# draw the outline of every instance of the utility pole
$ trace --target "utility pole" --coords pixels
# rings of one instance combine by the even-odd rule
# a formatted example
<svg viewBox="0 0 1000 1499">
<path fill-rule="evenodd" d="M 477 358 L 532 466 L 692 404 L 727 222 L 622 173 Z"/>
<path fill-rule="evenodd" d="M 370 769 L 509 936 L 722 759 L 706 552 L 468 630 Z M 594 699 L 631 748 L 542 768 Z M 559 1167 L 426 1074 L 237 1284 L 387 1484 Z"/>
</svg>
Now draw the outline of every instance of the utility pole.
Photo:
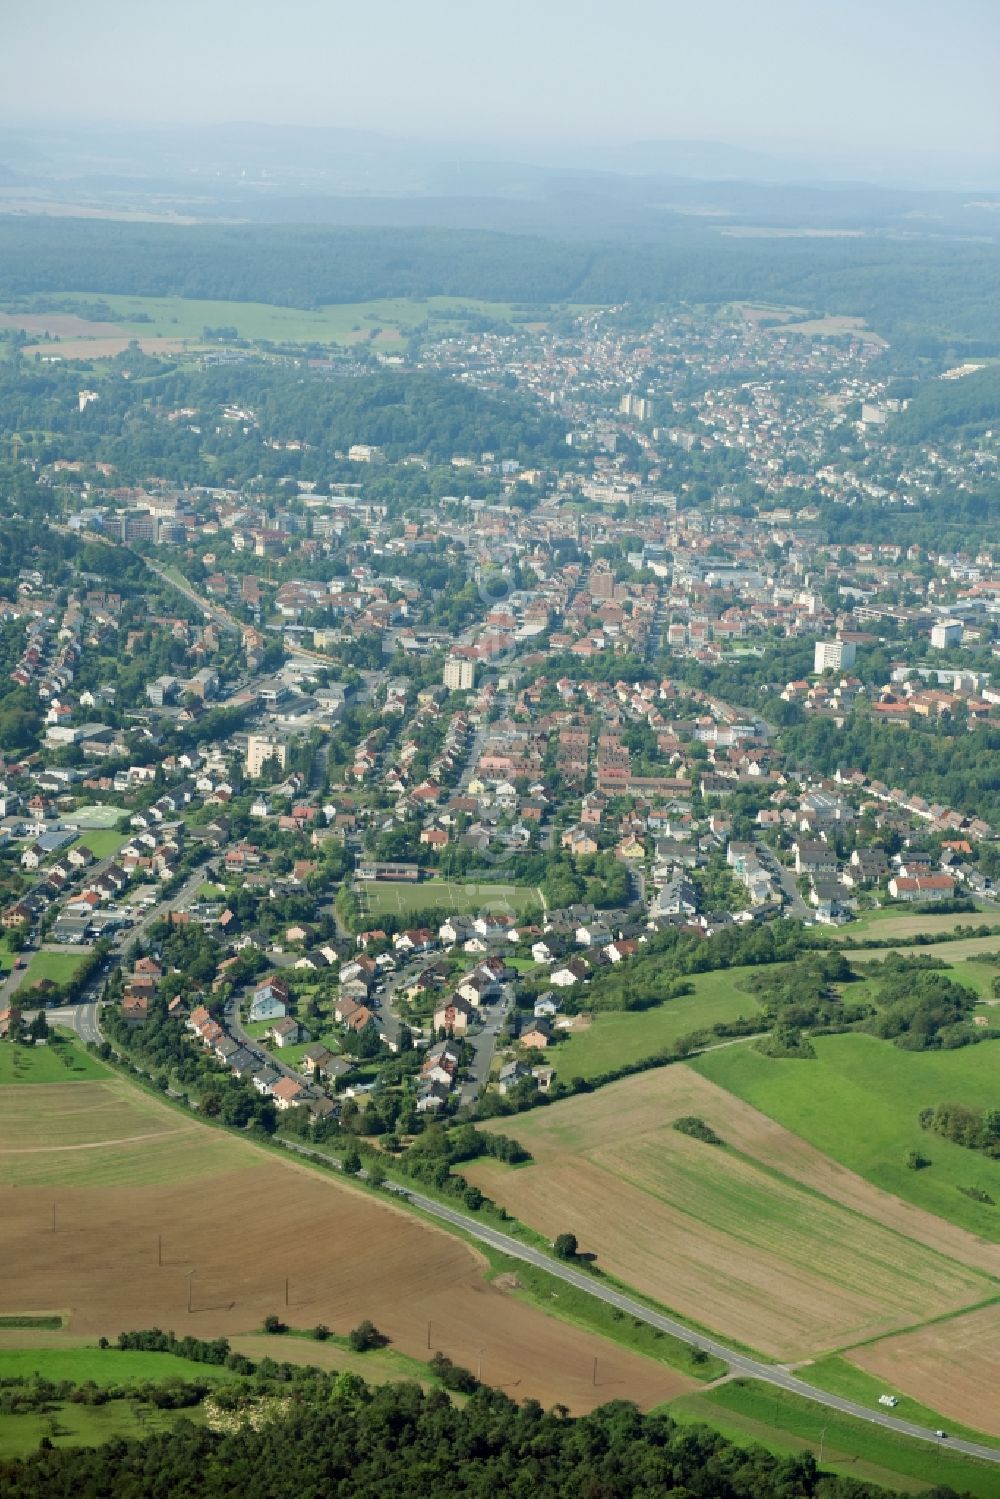
<svg viewBox="0 0 1000 1499">
<path fill-rule="evenodd" d="M 819 1451 L 818 1458 L 818 1463 L 822 1464 L 823 1460 L 825 1439 L 827 1428 L 825 1424 L 821 1432 Z"/>
<path fill-rule="evenodd" d="M 431 1322 L 432 1321 L 428 1320 L 427 1329 L 427 1349 L 429 1350 L 431 1347 Z"/>
<path fill-rule="evenodd" d="M 162 1266 L 162 1233 L 158 1237 L 158 1266 Z"/>
<path fill-rule="evenodd" d="M 51 1230 L 54 1235 L 56 1232 L 56 1203 L 53 1201 L 52 1208 L 52 1226 Z"/>
<path fill-rule="evenodd" d="M 287 1276 L 285 1279 L 285 1293 L 284 1302 L 286 1309 L 289 1305 L 289 1280 Z"/>
<path fill-rule="evenodd" d="M 595 1355 L 593 1366 L 593 1385 L 596 1389 L 597 1383 L 597 1378 L 598 1360 Z"/>
</svg>

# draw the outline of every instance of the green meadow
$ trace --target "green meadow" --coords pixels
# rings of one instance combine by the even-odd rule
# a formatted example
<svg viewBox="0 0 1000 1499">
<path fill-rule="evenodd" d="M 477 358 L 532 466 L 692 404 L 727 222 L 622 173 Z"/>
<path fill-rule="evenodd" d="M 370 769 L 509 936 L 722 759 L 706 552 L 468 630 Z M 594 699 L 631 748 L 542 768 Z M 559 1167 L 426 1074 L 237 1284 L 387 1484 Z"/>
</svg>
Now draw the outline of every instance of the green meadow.
<svg viewBox="0 0 1000 1499">
<path fill-rule="evenodd" d="M 450 297 L 390 298 L 305 309 L 250 302 L 110 295 L 100 296 L 120 320 L 115 329 L 126 337 L 159 337 L 203 343 L 205 330 L 234 330 L 236 338 L 249 341 L 302 345 L 306 344 L 349 345 L 368 342 L 387 352 L 402 347 L 411 329 L 428 322 L 440 334 L 461 326 L 470 315 L 506 322 L 544 322 L 548 308 L 530 309 L 508 303 Z M 59 295 L 59 304 L 93 303 L 94 297 L 70 292 Z"/>
<path fill-rule="evenodd" d="M 750 1047 L 732 1047 L 705 1054 L 688 1064 L 879 1187 L 990 1240 L 1000 1240 L 1000 1163 L 921 1129 L 917 1118 L 922 1109 L 942 1102 L 959 1102 L 976 1107 L 996 1107 L 1000 1088 L 1000 1048 L 988 1042 L 951 1051 L 909 1052 L 865 1034 L 846 1034 L 814 1038 L 816 1060 L 769 1059 Z M 987 1192 L 996 1205 L 973 1201 L 959 1190 L 965 1186 Z M 906 1160 L 913 1150 L 931 1160 L 925 1169 L 911 1170 Z"/>
<path fill-rule="evenodd" d="M 759 1013 L 760 1007 L 755 997 L 741 988 L 741 979 L 750 970 L 737 968 L 696 975 L 688 981 L 695 992 L 662 1002 L 658 1007 L 643 1011 L 597 1012 L 589 1028 L 571 1034 L 551 1055 L 559 1077 L 565 1082 L 577 1077 L 590 1078 L 640 1061 L 670 1048 L 682 1037 L 699 1030 Z"/>
</svg>

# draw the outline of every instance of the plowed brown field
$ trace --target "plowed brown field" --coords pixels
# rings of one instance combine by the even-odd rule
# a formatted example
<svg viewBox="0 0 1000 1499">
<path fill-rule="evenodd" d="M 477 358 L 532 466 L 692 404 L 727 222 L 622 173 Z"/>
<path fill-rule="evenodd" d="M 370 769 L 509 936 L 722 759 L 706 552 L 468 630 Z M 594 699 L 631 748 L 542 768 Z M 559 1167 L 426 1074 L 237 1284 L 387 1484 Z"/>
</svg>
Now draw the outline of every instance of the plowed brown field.
<svg viewBox="0 0 1000 1499">
<path fill-rule="evenodd" d="M 481 1356 L 489 1380 L 516 1395 L 585 1410 L 615 1397 L 650 1407 L 694 1386 L 690 1379 L 556 1319 L 484 1280 L 484 1259 L 462 1241 L 395 1206 L 201 1125 L 116 1081 L 1 1089 L 2 1104 L 16 1104 L 15 1154 L 6 1154 L 0 1106 L 0 1261 L 5 1269 L 0 1311 L 6 1314 L 55 1309 L 68 1315 L 67 1336 L 90 1336 L 155 1325 L 201 1336 L 246 1334 L 274 1311 L 294 1326 L 326 1324 L 343 1333 L 367 1316 L 404 1352 L 425 1360 L 436 1349 L 475 1369 Z M 45 1121 L 46 1146 L 24 1154 L 31 1114 Z M 65 1108 L 72 1148 L 59 1148 L 57 1120 Z M 80 1111 L 86 1097 L 92 1106 L 90 1140 Z M 30 1167 L 34 1185 L 21 1175 Z"/>
</svg>

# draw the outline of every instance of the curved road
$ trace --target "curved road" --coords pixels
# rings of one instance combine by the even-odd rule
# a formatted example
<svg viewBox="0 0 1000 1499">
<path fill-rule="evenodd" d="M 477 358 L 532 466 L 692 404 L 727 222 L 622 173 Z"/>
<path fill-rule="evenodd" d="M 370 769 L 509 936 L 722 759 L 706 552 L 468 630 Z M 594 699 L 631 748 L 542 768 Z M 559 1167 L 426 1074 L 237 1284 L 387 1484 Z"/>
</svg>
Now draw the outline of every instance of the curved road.
<svg viewBox="0 0 1000 1499">
<path fill-rule="evenodd" d="M 755 1378 L 835 1411 L 910 1437 L 995 1464 L 1000 1464 L 1000 1450 L 957 1437 L 945 1438 L 928 1429 L 814 1387 L 782 1367 L 759 1362 L 654 1310 L 537 1249 L 525 1245 L 507 1235 L 407 1187 L 392 1186 L 389 1190 L 430 1214 L 504 1254 L 533 1265 L 617 1309 L 692 1346 L 725 1361 L 733 1373 Z M 290 1141 L 283 1141 L 287 1149 L 330 1165 L 330 1158 Z"/>
<path fill-rule="evenodd" d="M 659 1312 L 544 1253 L 408 1187 L 390 1186 L 389 1191 L 430 1215 L 510 1257 L 532 1265 L 624 1313 L 728 1364 L 730 1372 L 762 1381 L 838 1413 L 996 1465 L 1000 1465 L 1000 1449 L 988 1447 L 960 1437 L 941 1437 L 930 1429 L 811 1386 L 784 1367 L 760 1362 Z M 92 1003 L 50 1012 L 51 1020 L 71 1026 L 85 1042 L 99 1043 L 98 1004 Z M 281 1144 L 291 1152 L 330 1165 L 338 1162 L 294 1141 L 282 1140 Z"/>
</svg>

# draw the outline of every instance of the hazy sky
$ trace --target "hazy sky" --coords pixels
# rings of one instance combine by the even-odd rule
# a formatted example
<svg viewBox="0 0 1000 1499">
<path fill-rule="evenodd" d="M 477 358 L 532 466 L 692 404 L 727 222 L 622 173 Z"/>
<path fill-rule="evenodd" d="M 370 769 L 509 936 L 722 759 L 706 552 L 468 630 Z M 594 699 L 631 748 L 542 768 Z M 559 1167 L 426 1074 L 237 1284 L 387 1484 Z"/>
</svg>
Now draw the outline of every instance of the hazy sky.
<svg viewBox="0 0 1000 1499">
<path fill-rule="evenodd" d="M 869 150 L 880 157 L 924 152 L 991 157 L 1000 152 L 1000 0 L 696 0 L 368 0 L 0 0 L 4 76 L 0 115 L 5 122 L 144 121 L 149 123 L 251 121 L 344 126 L 515 143 L 530 137 L 616 141 L 669 137 L 726 141 L 802 153 Z"/>
</svg>

